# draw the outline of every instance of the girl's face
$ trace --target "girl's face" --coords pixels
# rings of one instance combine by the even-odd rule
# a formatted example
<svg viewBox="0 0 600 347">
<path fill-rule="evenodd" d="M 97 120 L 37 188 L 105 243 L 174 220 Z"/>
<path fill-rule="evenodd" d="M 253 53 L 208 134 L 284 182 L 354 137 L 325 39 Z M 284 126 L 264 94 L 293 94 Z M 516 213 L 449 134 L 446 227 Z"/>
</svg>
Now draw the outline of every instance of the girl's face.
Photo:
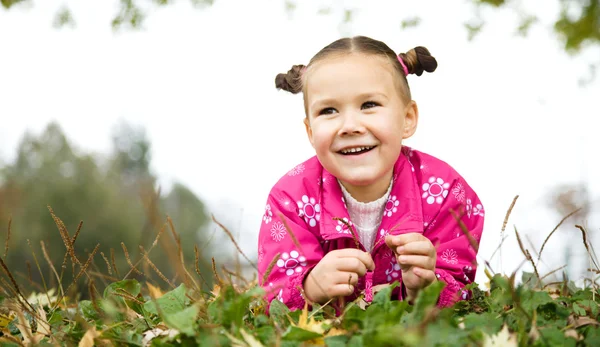
<svg viewBox="0 0 600 347">
<path fill-rule="evenodd" d="M 402 101 L 399 77 L 385 60 L 379 57 L 359 54 L 352 54 L 334 58 L 328 58 L 311 67 L 307 75 L 307 82 L 305 91 L 307 112 L 305 123 L 308 136 L 319 160 L 325 169 L 338 178 L 351 195 L 359 201 L 366 202 L 375 200 L 383 195 L 389 186 L 395 163 L 400 155 L 402 140 L 413 135 L 416 129 L 418 118 L 418 108 L 412 100 L 407 104 Z"/>
</svg>

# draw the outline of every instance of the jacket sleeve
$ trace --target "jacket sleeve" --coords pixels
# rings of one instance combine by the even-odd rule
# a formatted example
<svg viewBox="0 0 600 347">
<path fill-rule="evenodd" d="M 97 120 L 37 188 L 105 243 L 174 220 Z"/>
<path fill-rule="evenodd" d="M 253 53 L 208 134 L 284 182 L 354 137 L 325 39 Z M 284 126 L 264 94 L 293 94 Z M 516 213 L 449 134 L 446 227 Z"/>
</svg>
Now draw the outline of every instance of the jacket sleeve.
<svg viewBox="0 0 600 347">
<path fill-rule="evenodd" d="M 266 299 L 270 305 L 272 299 L 278 299 L 292 310 L 304 308 L 305 301 L 302 292 L 304 278 L 320 260 L 324 256 L 321 244 L 317 236 L 320 216 L 320 206 L 314 197 L 301 193 L 297 197 L 285 192 L 275 188 L 269 194 L 258 237 L 258 276 L 259 283 L 266 291 Z"/>
<path fill-rule="evenodd" d="M 459 300 L 468 298 L 469 292 L 462 290 L 464 286 L 474 281 L 477 264 L 476 256 L 484 224 L 484 210 L 480 200 L 474 191 L 462 178 L 458 177 L 453 181 L 448 190 L 448 194 L 442 203 L 438 213 L 433 217 L 424 232 L 424 236 L 429 238 L 437 250 L 436 273 L 438 280 L 444 281 L 446 285 L 439 298 L 438 305 L 442 307 L 450 306 Z"/>
</svg>

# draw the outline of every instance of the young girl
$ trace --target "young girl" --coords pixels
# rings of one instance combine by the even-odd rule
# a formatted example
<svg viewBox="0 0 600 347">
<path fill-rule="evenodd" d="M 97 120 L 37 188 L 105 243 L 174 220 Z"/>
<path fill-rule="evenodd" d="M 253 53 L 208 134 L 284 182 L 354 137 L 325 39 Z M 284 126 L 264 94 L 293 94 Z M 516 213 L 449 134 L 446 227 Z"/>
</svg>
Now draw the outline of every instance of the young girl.
<svg viewBox="0 0 600 347">
<path fill-rule="evenodd" d="M 461 289 L 475 278 L 477 249 L 484 225 L 484 211 L 478 196 L 462 177 L 444 161 L 402 145 L 402 141 L 415 133 L 419 115 L 417 105 L 412 99 L 407 80 L 407 75 L 434 71 L 438 64 L 425 47 L 418 47 L 397 56 L 385 43 L 366 37 L 354 37 L 336 40 L 316 54 L 307 66 L 296 65 L 286 74 L 276 75 L 276 87 L 294 93 L 303 92 L 306 118 L 304 122 L 309 140 L 316 152 L 315 156 L 293 168 L 276 183 L 269 194 L 258 240 L 258 263 L 260 284 L 267 290 L 267 300 L 278 299 L 292 310 L 302 308 L 306 302 L 324 303 L 333 298 L 343 297 L 351 301 L 363 293 L 366 301 L 372 301 L 372 286 L 398 281 L 402 284 L 392 293 L 398 300 L 413 300 L 420 290 L 436 281 L 442 281 L 446 284 L 438 302 L 439 306 L 448 306 L 469 295 Z"/>
</svg>

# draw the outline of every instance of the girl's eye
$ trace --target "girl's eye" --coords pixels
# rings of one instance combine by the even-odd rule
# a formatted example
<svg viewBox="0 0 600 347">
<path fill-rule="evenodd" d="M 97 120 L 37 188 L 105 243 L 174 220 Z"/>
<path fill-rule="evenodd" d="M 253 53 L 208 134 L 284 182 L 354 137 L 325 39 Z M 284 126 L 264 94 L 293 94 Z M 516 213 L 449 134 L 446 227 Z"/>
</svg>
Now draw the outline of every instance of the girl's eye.
<svg viewBox="0 0 600 347">
<path fill-rule="evenodd" d="M 370 101 L 363 103 L 362 108 L 363 109 L 367 109 L 375 107 L 380 106 L 378 103 L 371 101 Z"/>
<path fill-rule="evenodd" d="M 320 111 L 319 114 L 320 115 L 329 115 L 335 113 L 336 111 L 335 109 L 330 107 L 331 108 L 326 108 Z"/>
</svg>

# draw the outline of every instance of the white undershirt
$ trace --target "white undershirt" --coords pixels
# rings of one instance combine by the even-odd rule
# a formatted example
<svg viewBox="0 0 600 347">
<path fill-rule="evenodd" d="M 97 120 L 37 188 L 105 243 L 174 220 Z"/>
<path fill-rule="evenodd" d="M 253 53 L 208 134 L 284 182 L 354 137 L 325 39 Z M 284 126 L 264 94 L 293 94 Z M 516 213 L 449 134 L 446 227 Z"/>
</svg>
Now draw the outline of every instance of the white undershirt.
<svg viewBox="0 0 600 347">
<path fill-rule="evenodd" d="M 344 197 L 351 221 L 358 235 L 361 242 L 367 251 L 371 252 L 373 248 L 373 243 L 376 237 L 377 230 L 381 222 L 386 203 L 390 194 L 392 185 L 391 182 L 385 194 L 377 200 L 365 203 L 355 200 L 338 180 Z"/>
</svg>

